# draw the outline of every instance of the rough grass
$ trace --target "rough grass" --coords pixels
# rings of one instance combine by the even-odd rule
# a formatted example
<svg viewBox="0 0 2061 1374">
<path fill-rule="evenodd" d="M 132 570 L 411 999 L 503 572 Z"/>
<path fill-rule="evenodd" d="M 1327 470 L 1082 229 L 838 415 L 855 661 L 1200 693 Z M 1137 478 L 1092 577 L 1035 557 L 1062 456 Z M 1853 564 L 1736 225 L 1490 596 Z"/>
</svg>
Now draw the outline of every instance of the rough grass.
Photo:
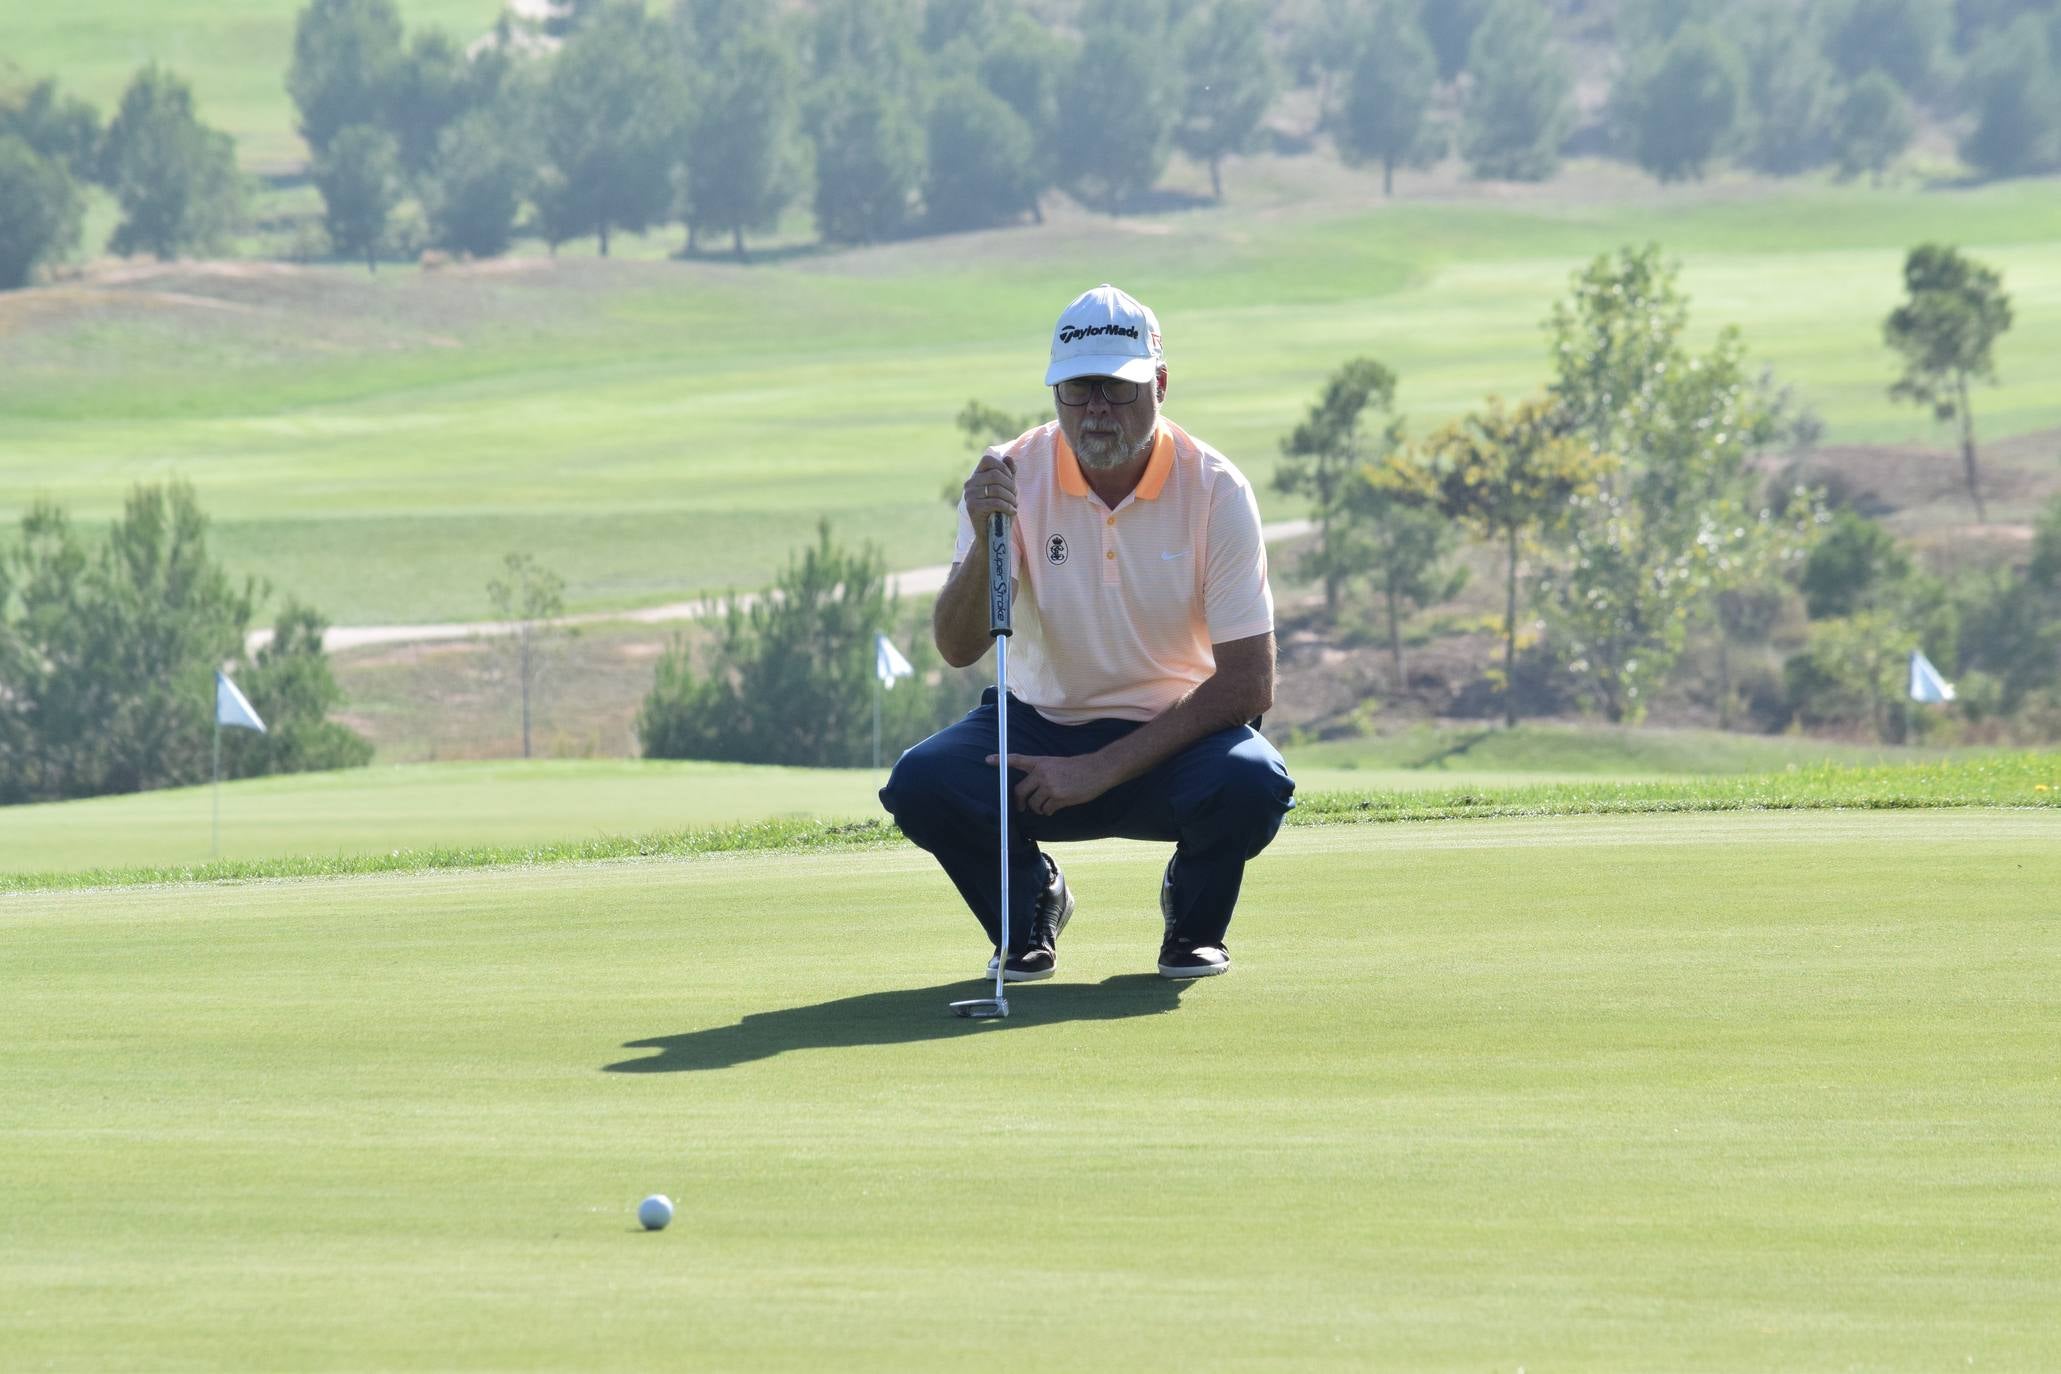
<svg viewBox="0 0 2061 1374">
<path fill-rule="evenodd" d="M 1419 725 L 1392 733 L 1359 738 L 1292 743 L 1288 747 L 1298 766 L 1351 771 L 1359 769 L 1404 769 L 1432 776 L 1478 772 L 1693 776 L 1766 772 L 1831 763 L 1852 766 L 1908 762 L 1927 755 L 1908 747 L 1849 743 L 1806 736 L 1768 736 L 1710 729 L 1622 728 L 1602 725 L 1529 722 L 1512 728 Z"/>
<path fill-rule="evenodd" d="M 950 418 L 969 396 L 1020 411 L 1038 408 L 1038 364 L 1054 304 L 1094 280 L 1118 279 L 1155 303 L 1165 323 L 1175 385 L 1169 409 L 1266 482 L 1278 444 L 1330 372 L 1355 353 L 1380 356 L 1401 374 L 1400 404 L 1420 430 L 1495 393 L 1519 394 L 1544 379 L 1543 314 L 1583 256 L 1652 237 L 1683 258 L 1701 332 L 1735 321 L 1845 441 L 1941 440 L 1931 420 L 1885 395 L 1895 366 L 1878 339 L 1907 243 L 1945 234 L 2003 268 L 2019 319 L 1999 350 L 2002 384 L 1977 399 L 1985 435 L 2061 424 L 2040 360 L 2061 351 L 2061 184 L 2036 180 L 1948 194 L 1798 186 L 1744 201 L 1705 196 L 1638 204 L 1475 203 L 1226 207 L 1140 220 L 1083 220 L 737 268 L 722 263 L 541 261 L 429 273 L 233 263 L 13 294 L 0 302 L 0 517 L 46 495 L 93 519 L 111 514 L 132 482 L 180 476 L 196 483 L 227 558 L 314 602 L 340 622 L 478 617 L 501 554 L 526 548 L 566 575 L 574 609 L 650 604 L 700 590 L 761 586 L 822 515 L 847 539 L 879 541 L 897 567 L 946 558 L 950 518 L 936 493 L 967 458 Z M 2039 457 L 1996 512 L 2006 522 L 2034 510 L 2052 475 Z"/>
<path fill-rule="evenodd" d="M 1843 810 L 1926 810 L 1983 807 L 2052 808 L 2061 804 L 2061 754 L 1999 754 L 1925 762 L 1851 768 L 1829 763 L 1766 775 L 1645 781 L 1601 780 L 1539 782 L 1489 774 L 1442 786 L 1429 779 L 1399 779 L 1394 790 L 1321 790 L 1303 783 L 1289 825 L 1586 815 Z M 0 892 L 419 872 L 635 859 L 676 858 L 764 850 L 809 851 L 901 845 L 900 832 L 872 806 L 854 805 L 855 819 L 831 820 L 797 816 L 689 829 L 510 845 L 421 845 L 366 852 L 346 848 L 258 859 L 219 859 L 204 863 L 0 873 Z M 743 779 L 762 788 L 787 781 L 763 776 L 787 771 L 672 764 L 718 787 Z M 872 793 L 879 774 L 818 772 L 842 794 Z M 474 788 L 483 778 L 477 769 L 439 780 Z M 413 802 L 450 805 L 449 795 L 418 791 Z M 1337 783 L 1340 775 L 1318 773 L 1319 783 Z M 436 823 L 417 820 L 426 832 Z"/>
<path fill-rule="evenodd" d="M 2053 893 L 2061 882 L 2053 812 L 1954 812 L 1593 817 L 1289 829 L 1247 876 L 1230 977 L 1179 990 L 1150 976 L 1160 847 L 1094 844 L 1064 854 L 1081 902 L 1056 981 L 1016 990 L 1006 1023 L 958 1022 L 943 1003 L 979 992 L 980 941 L 927 856 L 905 849 L 11 896 L 1 901 L 0 1120 L 1 1347 L 16 1368 L 662 1368 L 899 1370 L 979 1366 L 1002 1347 L 1022 1369 L 1644 1370 L 2054 1368 L 2061 1356 L 2053 1283 Z M 681 1204 L 668 1232 L 640 1234 L 631 1209 L 655 1190 Z"/>
</svg>

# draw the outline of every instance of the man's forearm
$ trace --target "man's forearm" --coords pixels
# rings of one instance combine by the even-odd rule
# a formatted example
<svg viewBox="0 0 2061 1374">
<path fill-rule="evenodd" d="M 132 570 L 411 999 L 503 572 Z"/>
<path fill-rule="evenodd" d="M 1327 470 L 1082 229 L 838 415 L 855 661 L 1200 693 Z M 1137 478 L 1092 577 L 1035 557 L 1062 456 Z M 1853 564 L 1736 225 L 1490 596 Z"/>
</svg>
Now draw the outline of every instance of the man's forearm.
<svg viewBox="0 0 2061 1374">
<path fill-rule="evenodd" d="M 976 663 L 986 652 L 990 641 L 988 615 L 988 542 L 984 531 L 976 539 L 964 560 L 954 567 L 934 606 L 933 623 L 934 640 L 942 658 L 951 666 L 959 669 Z"/>
<path fill-rule="evenodd" d="M 1109 787 L 1120 784 L 1143 774 L 1207 735 L 1247 722 L 1264 713 L 1271 706 L 1271 681 L 1257 682 L 1246 676 L 1230 676 L 1220 673 L 1204 681 L 1161 714 L 1098 752 L 1096 756 L 1110 771 Z"/>
</svg>

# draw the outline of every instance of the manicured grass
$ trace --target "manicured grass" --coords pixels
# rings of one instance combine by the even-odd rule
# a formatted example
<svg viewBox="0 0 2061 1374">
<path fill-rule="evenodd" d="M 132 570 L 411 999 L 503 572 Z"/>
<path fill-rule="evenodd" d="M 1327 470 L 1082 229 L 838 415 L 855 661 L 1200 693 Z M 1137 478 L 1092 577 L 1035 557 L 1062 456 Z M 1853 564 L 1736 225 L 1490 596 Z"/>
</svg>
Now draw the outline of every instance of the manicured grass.
<svg viewBox="0 0 2061 1374">
<path fill-rule="evenodd" d="M 866 770 L 813 770 L 687 762 L 608 760 L 436 764 L 292 775 L 224 784 L 221 797 L 222 856 L 230 860 L 377 855 L 395 850 L 569 843 L 780 818 L 870 817 L 881 814 L 876 794 L 885 777 Z M 210 788 L 201 787 L 6 809 L 9 842 L 0 852 L 0 871 L 192 864 L 208 859 L 212 818 Z"/>
<path fill-rule="evenodd" d="M 12 810 L 24 843 L 17 868 L 0 861 L 0 891 L 269 877 L 307 877 L 701 855 L 749 850 L 872 847 L 900 843 L 899 831 L 880 812 L 874 792 L 883 775 L 869 770 L 751 769 L 718 764 L 614 763 L 446 765 L 263 780 L 236 785 L 236 809 L 225 825 L 225 856 L 204 861 L 196 856 L 205 815 L 201 789 Z M 1299 790 L 1290 825 L 1520 816 L 1781 810 L 2061 806 L 2061 754 L 1972 754 L 1930 762 L 1858 767 L 1822 764 L 1763 775 L 1655 778 L 1308 768 L 1289 757 Z M 702 820 L 685 828 L 646 829 L 652 815 Z"/>
<path fill-rule="evenodd" d="M 1115 224 L 1087 220 L 754 265 L 577 259 L 429 273 L 250 264 L 115 287 L 65 286 L 0 299 L 0 518 L 44 494 L 95 520 L 114 512 L 132 482 L 179 476 L 195 482 L 228 560 L 314 602 L 340 623 L 484 616 L 486 583 L 507 551 L 527 548 L 566 576 L 573 609 L 653 603 L 698 590 L 762 586 L 823 515 L 846 540 L 874 539 L 901 568 L 949 556 L 949 514 L 937 492 L 968 460 L 950 419 L 969 397 L 1029 412 L 1052 311 L 1084 283 L 1114 278 L 1152 301 L 1164 320 L 1175 385 L 1168 409 L 1266 483 L 1278 444 L 1332 370 L 1356 353 L 1381 357 L 1402 375 L 1399 403 L 1421 430 L 1496 393 L 1521 394 L 1544 380 L 1543 314 L 1583 256 L 1650 237 L 1681 257 L 1702 334 L 1730 321 L 1824 414 L 1833 440 L 1944 440 L 1927 416 L 1886 397 L 1895 369 L 1878 336 L 1908 243 L 1945 234 L 2003 268 L 2018 317 L 1998 352 L 2003 384 L 1977 400 L 1986 435 L 2061 424 L 2061 401 L 2038 364 L 2061 349 L 2061 184 L 2040 180 L 1945 194 L 1798 187 L 1741 203 L 1707 195 L 1658 204 L 1232 206 Z M 1998 505 L 2000 519 L 2022 518 L 2050 479 L 2043 468 Z M 1297 513 L 1269 495 L 1270 515 Z"/>
<path fill-rule="evenodd" d="M 0 1233 L 7 1235 L 0 1345 L 19 1368 L 663 1368 L 913 1370 L 1007 1361 L 1028 1369 L 1638 1370 L 2044 1368 L 2061 1361 L 2061 1319 L 2052 1300 L 2054 929 L 2061 835 L 2052 812 L 1556 819 L 1289 829 L 1247 877 L 1230 977 L 1181 990 L 1150 976 L 1161 849 L 1112 843 L 1062 851 L 1081 903 L 1056 982 L 1016 990 L 1007 1023 L 957 1022 L 943 1003 L 976 993 L 982 946 L 943 879 L 912 849 L 4 897 L 0 977 Z M 681 1204 L 671 1230 L 638 1233 L 631 1208 L 653 1190 Z"/>
<path fill-rule="evenodd" d="M 883 817 L 876 795 L 886 771 L 784 768 L 643 760 L 537 761 L 396 766 L 225 783 L 221 795 L 221 856 L 228 861 L 371 859 L 399 851 L 501 849 L 621 842 L 633 846 L 636 837 L 779 819 L 871 820 Z M 209 860 L 214 801 L 206 786 L 5 809 L 8 843 L 0 848 L 0 874 L 191 865 Z M 1318 768 L 1296 770 L 1305 792 L 1344 787 L 1410 789 L 1448 786 L 1450 777 Z M 1469 776 L 1485 786 L 1539 781 L 1511 771 Z"/>
</svg>

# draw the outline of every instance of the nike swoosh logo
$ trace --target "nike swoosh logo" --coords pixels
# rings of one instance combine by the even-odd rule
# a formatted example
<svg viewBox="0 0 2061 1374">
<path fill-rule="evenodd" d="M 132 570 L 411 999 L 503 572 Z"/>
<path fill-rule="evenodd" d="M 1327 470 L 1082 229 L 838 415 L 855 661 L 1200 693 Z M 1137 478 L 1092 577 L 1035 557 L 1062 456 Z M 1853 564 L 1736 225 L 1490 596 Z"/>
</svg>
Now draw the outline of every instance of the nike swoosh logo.
<svg viewBox="0 0 2061 1374">
<path fill-rule="evenodd" d="M 1163 552 L 1160 556 L 1163 561 L 1171 561 L 1186 556 L 1188 552 L 1187 550 L 1173 552 Z"/>
</svg>

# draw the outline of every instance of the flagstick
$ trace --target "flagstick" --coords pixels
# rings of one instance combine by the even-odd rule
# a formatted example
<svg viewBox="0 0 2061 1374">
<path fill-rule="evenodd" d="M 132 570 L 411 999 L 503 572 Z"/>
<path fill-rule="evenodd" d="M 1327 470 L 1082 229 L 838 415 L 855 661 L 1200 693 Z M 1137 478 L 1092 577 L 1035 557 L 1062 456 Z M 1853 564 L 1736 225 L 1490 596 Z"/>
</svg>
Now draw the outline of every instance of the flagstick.
<svg viewBox="0 0 2061 1374">
<path fill-rule="evenodd" d="M 877 772 L 880 758 L 880 715 L 882 686 L 878 672 L 874 675 L 873 706 L 872 766 Z"/>
<path fill-rule="evenodd" d="M 218 711 L 213 736 L 213 819 L 211 837 L 211 857 L 219 857 L 220 765 L 221 725 Z"/>
</svg>

